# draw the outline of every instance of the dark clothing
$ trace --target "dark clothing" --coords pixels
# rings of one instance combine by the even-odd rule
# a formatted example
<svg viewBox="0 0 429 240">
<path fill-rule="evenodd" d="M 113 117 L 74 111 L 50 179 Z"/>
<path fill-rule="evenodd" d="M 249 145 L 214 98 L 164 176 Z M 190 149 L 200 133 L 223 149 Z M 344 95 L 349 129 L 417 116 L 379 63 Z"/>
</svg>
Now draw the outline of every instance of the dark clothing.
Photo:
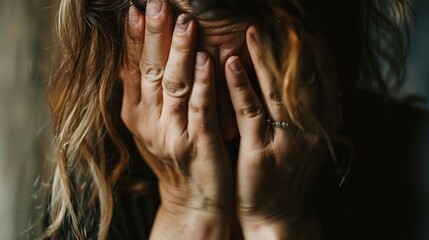
<svg viewBox="0 0 429 240">
<path fill-rule="evenodd" d="M 361 93 L 343 110 L 344 122 L 342 133 L 350 139 L 354 149 L 350 174 L 340 189 L 331 183 L 331 189 L 327 189 L 316 202 L 322 226 L 327 239 L 423 239 L 423 232 L 428 228 L 424 226 L 425 217 L 429 216 L 429 204 L 428 191 L 424 189 L 423 173 L 429 174 L 429 169 L 423 169 L 429 160 L 429 113 L 414 107 L 408 101 L 394 102 L 383 102 L 374 95 Z"/>
<path fill-rule="evenodd" d="M 109 239 L 126 240 L 137 240 L 148 239 L 156 214 L 160 201 L 156 176 L 154 174 L 144 162 L 143 160 L 139 159 L 131 171 L 130 178 L 128 182 L 119 194 L 116 200 L 115 213 L 109 232 Z M 144 187 L 144 189 L 138 189 L 135 191 L 124 189 L 132 189 L 134 185 L 139 185 Z"/>
<path fill-rule="evenodd" d="M 332 161 L 328 161 L 322 171 L 315 199 L 316 212 L 319 218 L 326 239 L 407 239 L 421 239 L 422 231 L 426 228 L 422 225 L 428 209 L 429 198 L 423 190 L 421 170 L 425 160 L 429 160 L 419 153 L 423 143 L 429 144 L 429 114 L 404 102 L 384 102 L 374 95 L 361 93 L 346 105 L 343 112 L 344 122 L 341 134 L 349 139 L 353 148 L 349 149 L 353 151 L 350 172 L 341 186 L 338 186 L 341 178 L 335 174 L 335 169 Z M 159 198 L 156 185 L 156 178 L 143 163 L 138 171 L 134 172 L 134 176 L 140 176 L 142 180 L 152 185 L 152 192 L 144 197 L 128 191 L 122 192 L 117 202 L 116 212 L 109 239 L 147 239 L 159 204 Z M 428 168 L 425 173 L 429 174 Z"/>
</svg>

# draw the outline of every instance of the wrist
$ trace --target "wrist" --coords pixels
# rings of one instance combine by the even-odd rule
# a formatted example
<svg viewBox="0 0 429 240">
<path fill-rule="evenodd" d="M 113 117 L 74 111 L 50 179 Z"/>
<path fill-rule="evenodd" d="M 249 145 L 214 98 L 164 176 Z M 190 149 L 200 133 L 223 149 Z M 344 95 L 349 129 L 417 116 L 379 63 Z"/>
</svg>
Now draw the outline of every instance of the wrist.
<svg viewBox="0 0 429 240">
<path fill-rule="evenodd" d="M 299 217 L 295 216 L 293 218 L 287 217 L 276 217 L 263 219 L 249 218 L 241 221 L 244 236 L 246 240 L 259 239 L 265 239 L 269 240 L 274 239 L 278 239 L 305 240 L 309 239 L 316 240 L 323 239 L 319 223 L 316 216 L 312 213 L 308 213 Z"/>
<path fill-rule="evenodd" d="M 197 239 L 195 240 L 204 239 L 225 239 L 229 236 L 231 221 L 231 217 L 227 214 L 223 212 L 212 212 L 202 211 L 198 209 L 189 209 L 181 208 L 173 209 L 164 207 L 161 203 L 151 234 L 151 239 Z"/>
<path fill-rule="evenodd" d="M 230 191 L 226 191 L 221 194 L 213 194 L 214 190 L 208 194 L 200 190 L 201 188 L 194 186 L 180 187 L 164 186 L 162 182 L 160 184 L 160 193 L 163 209 L 173 215 L 186 215 L 191 212 L 196 215 L 214 215 L 212 216 L 220 215 L 224 216 L 232 212 L 232 201 Z"/>
</svg>

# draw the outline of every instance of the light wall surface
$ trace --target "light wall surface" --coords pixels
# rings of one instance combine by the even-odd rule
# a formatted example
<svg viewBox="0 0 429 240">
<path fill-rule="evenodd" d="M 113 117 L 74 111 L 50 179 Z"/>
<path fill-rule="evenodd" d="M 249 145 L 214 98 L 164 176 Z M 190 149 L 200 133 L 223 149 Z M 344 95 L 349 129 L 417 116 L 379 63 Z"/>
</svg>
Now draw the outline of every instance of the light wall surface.
<svg viewBox="0 0 429 240">
<path fill-rule="evenodd" d="M 33 186 L 42 166 L 42 160 L 46 157 L 48 127 L 49 122 L 45 92 L 46 86 L 46 77 L 43 56 L 49 46 L 44 45 L 44 38 L 48 37 L 44 31 L 49 24 L 43 21 L 49 16 L 49 1 L 31 0 L 0 0 L 0 240 L 26 239 L 26 233 L 29 228 L 29 220 L 36 206 L 32 196 L 36 190 Z"/>
</svg>

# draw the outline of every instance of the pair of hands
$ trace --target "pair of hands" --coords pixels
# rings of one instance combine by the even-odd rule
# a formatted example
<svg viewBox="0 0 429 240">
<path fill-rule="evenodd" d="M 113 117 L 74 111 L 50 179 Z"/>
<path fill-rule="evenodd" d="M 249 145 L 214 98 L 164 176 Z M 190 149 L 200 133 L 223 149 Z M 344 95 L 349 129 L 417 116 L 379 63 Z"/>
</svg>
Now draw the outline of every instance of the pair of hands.
<svg viewBox="0 0 429 240">
<path fill-rule="evenodd" d="M 215 86 L 216 82 L 213 61 L 206 52 L 196 52 L 196 36 L 197 24 L 193 19 L 183 23 L 184 15 L 179 16 L 173 28 L 173 15 L 167 4 L 156 5 L 157 1 L 148 1 L 145 17 L 132 5 L 128 18 L 125 59 L 121 72 L 124 88 L 124 93 L 121 117 L 133 136 L 140 153 L 158 177 L 162 202 L 151 234 L 154 239 L 200 239 L 228 239 L 233 218 L 237 217 L 246 239 L 275 238 L 285 238 L 292 235 L 294 225 L 301 216 L 308 192 L 308 184 L 314 170 L 307 164 L 292 164 L 300 161 L 299 156 L 290 146 L 288 129 L 274 128 L 267 125 L 266 118 L 283 119 L 283 105 L 275 97 L 276 83 L 262 61 L 259 42 L 254 27 L 248 29 L 246 37 L 249 51 L 263 95 L 261 100 L 254 92 L 246 72 L 237 56 L 230 57 L 226 62 L 224 72 L 235 116 L 223 116 L 219 109 L 223 106 L 217 106 Z M 233 173 L 233 160 L 226 149 L 226 145 L 221 133 L 221 123 L 227 118 L 235 118 L 241 138 L 237 162 L 236 173 Z"/>
</svg>

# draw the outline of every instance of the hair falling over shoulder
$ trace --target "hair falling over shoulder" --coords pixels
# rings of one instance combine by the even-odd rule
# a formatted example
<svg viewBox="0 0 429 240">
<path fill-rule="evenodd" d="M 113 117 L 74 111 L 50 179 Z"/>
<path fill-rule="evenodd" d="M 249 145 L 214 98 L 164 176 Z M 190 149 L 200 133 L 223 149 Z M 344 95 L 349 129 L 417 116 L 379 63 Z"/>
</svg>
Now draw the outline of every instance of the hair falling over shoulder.
<svg viewBox="0 0 429 240">
<path fill-rule="evenodd" d="M 64 239 L 93 239 L 96 235 L 99 240 L 106 238 L 113 211 L 113 190 L 129 160 L 128 152 L 118 133 L 119 127 L 119 107 L 121 102 L 120 87 L 117 75 L 123 53 L 124 22 L 129 4 L 126 0 L 94 1 L 84 1 L 64 0 L 60 3 L 57 19 L 57 38 L 56 54 L 58 67 L 50 82 L 48 91 L 53 120 L 55 165 L 48 208 L 49 224 L 41 238 Z"/>
<path fill-rule="evenodd" d="M 47 209 L 48 225 L 40 239 L 106 239 L 112 218 L 115 198 L 114 192 L 131 159 L 126 143 L 128 134 L 120 119 L 122 88 L 118 75 L 123 61 L 125 29 L 127 14 L 131 2 L 127 0 L 61 0 L 57 17 L 56 71 L 51 78 L 48 91 L 53 120 L 55 165 L 52 177 Z M 306 36 L 322 33 L 329 39 L 329 33 L 334 30 L 327 24 L 320 29 L 315 29 L 310 14 L 318 9 L 331 9 L 338 5 L 338 10 L 349 11 L 348 15 L 353 15 L 350 24 L 356 34 L 352 37 L 360 41 L 354 43 L 353 57 L 356 64 L 355 77 L 347 86 L 370 86 L 375 90 L 385 91 L 385 87 L 380 58 L 394 71 L 402 70 L 404 43 L 403 30 L 409 22 L 410 10 L 406 0 L 355 0 L 348 4 L 343 1 L 290 0 L 212 1 L 194 0 L 190 2 L 202 11 L 213 11 L 217 9 L 235 9 L 238 17 L 254 22 L 267 49 L 265 58 L 275 73 L 282 93 L 288 96 L 284 101 L 287 112 L 294 124 L 305 130 L 312 129 L 319 133 L 321 128 L 300 106 L 297 94 L 298 84 L 295 80 L 303 50 L 307 48 Z M 344 13 L 337 12 L 338 16 L 328 16 L 340 22 Z M 320 18 L 327 17 L 321 13 Z"/>
</svg>

